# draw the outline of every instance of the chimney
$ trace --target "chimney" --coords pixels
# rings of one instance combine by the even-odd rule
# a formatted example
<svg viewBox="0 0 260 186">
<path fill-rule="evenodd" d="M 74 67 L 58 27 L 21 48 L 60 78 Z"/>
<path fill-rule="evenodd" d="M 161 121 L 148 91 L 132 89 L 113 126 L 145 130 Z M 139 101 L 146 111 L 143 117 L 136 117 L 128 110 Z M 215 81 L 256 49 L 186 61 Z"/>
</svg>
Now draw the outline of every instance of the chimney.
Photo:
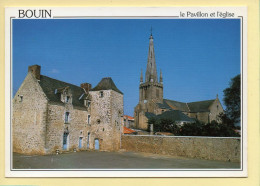
<svg viewBox="0 0 260 186">
<path fill-rule="evenodd" d="M 40 80 L 40 74 L 41 76 L 40 70 L 41 72 L 41 66 L 37 65 L 33 65 L 28 67 L 28 72 L 30 72 L 34 75 L 36 79 Z"/>
<path fill-rule="evenodd" d="M 92 86 L 90 85 L 92 84 L 87 83 L 83 83 L 79 86 L 82 88 L 86 91 L 87 94 L 89 91 L 90 91 Z"/>
</svg>

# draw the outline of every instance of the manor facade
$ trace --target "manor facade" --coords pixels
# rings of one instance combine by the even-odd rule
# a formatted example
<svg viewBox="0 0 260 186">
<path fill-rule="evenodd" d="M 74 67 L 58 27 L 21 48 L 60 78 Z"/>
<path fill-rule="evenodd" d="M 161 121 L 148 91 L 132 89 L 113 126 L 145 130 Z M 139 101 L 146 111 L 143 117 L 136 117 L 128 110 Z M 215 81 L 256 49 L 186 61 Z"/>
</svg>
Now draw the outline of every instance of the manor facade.
<svg viewBox="0 0 260 186">
<path fill-rule="evenodd" d="M 106 151 L 117 151 L 120 147 L 120 141 L 122 132 L 123 104 L 123 94 L 116 86 L 111 78 L 104 78 L 99 82 L 97 86 L 92 89 L 90 83 L 83 83 L 79 86 L 74 85 L 45 76 L 41 74 L 41 67 L 37 65 L 33 65 L 28 68 L 28 73 L 26 77 L 13 99 L 12 116 L 12 136 L 13 152 L 28 154 L 46 154 L 65 151 L 92 149 Z"/>
</svg>

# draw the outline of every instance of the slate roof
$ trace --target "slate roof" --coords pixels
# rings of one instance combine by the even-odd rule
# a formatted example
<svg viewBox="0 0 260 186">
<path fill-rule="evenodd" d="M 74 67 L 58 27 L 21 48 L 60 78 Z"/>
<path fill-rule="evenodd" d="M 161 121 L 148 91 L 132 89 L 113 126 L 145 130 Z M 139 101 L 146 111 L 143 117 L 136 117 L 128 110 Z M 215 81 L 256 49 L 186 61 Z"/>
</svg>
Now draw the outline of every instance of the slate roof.
<svg viewBox="0 0 260 186">
<path fill-rule="evenodd" d="M 174 110 L 179 110 L 185 112 L 205 112 L 209 111 L 209 108 L 211 104 L 215 101 L 215 99 L 211 100 L 200 101 L 196 102 L 190 102 L 188 103 L 180 102 L 172 100 L 164 99 L 163 102 L 163 104 L 159 103 L 156 104 L 160 107 L 158 108 L 164 108 L 168 109 L 170 108 Z"/>
<path fill-rule="evenodd" d="M 163 103 L 158 103 L 156 104 L 160 107 L 158 108 L 165 109 L 173 109 L 165 102 L 167 101 L 163 100 Z"/>
<path fill-rule="evenodd" d="M 66 87 L 69 87 L 71 91 L 72 95 L 72 104 L 75 106 L 77 106 L 85 108 L 84 105 L 84 99 L 78 99 L 83 95 L 81 94 L 85 94 L 84 90 L 80 87 L 72 84 L 61 81 L 45 76 L 41 75 L 39 83 L 44 92 L 49 100 L 53 102 L 59 103 L 63 103 L 60 99 L 60 94 L 55 94 L 55 90 L 58 89 L 62 89 Z"/>
<path fill-rule="evenodd" d="M 175 110 L 179 110 L 187 112 L 189 112 L 189 109 L 186 103 L 180 102 L 177 101 L 164 99 L 163 101 L 167 104 L 170 105 L 168 106 Z"/>
<path fill-rule="evenodd" d="M 145 112 L 145 116 L 149 119 L 156 116 L 154 113 L 149 112 Z"/>
<path fill-rule="evenodd" d="M 171 119 L 175 121 L 182 121 L 186 122 L 184 121 L 191 122 L 196 120 L 194 119 L 189 117 L 182 112 L 183 111 L 177 110 L 171 110 L 173 111 L 168 111 L 161 113 L 163 114 L 158 115 L 159 118 L 170 119 Z"/>
<path fill-rule="evenodd" d="M 170 110 L 172 111 L 168 111 L 161 113 L 163 114 L 156 115 L 152 113 L 148 112 L 145 113 L 145 116 L 149 119 L 154 117 L 160 119 L 171 119 L 175 121 L 192 122 L 196 120 L 194 119 L 189 117 L 182 112 L 183 111 L 177 110 Z"/>
<path fill-rule="evenodd" d="M 105 77 L 107 78 L 103 78 L 98 84 L 98 85 L 91 90 L 92 91 L 109 90 L 113 90 L 121 94 L 123 94 L 116 86 L 111 77 Z"/>
<path fill-rule="evenodd" d="M 193 102 L 187 103 L 190 110 L 190 112 L 204 112 L 209 111 L 209 109 L 210 105 L 216 100 L 204 100 L 206 101 Z"/>
</svg>

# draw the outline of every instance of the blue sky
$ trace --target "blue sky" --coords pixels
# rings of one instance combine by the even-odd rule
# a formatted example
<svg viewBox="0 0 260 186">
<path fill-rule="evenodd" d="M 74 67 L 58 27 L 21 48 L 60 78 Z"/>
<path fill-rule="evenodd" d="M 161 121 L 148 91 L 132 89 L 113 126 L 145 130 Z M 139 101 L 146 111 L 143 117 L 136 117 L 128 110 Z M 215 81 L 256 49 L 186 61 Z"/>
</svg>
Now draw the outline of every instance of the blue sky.
<svg viewBox="0 0 260 186">
<path fill-rule="evenodd" d="M 147 60 L 150 31 L 152 25 L 153 31 L 157 72 L 162 69 L 164 85 L 164 98 L 185 102 L 198 101 L 212 99 L 218 94 L 223 106 L 223 90 L 228 87 L 231 78 L 240 73 L 240 20 L 236 19 L 160 19 L 81 19 L 75 20 L 69 19 L 65 20 L 45 19 L 40 20 L 32 19 L 15 19 L 13 23 L 13 92 L 16 92 L 27 74 L 28 66 L 35 64 L 42 65 L 41 74 L 77 85 L 86 82 L 91 83 L 93 87 L 104 77 L 111 77 L 117 86 L 124 94 L 124 113 L 133 116 L 134 107 L 138 104 L 140 72 L 142 68 L 145 73 Z"/>
</svg>

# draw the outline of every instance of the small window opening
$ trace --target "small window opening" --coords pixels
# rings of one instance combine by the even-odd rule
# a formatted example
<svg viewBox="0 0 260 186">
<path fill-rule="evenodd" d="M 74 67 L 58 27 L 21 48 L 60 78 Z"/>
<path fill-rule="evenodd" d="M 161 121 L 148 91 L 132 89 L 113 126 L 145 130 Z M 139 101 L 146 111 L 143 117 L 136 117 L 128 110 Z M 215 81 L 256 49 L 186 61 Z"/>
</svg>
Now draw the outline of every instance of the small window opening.
<svg viewBox="0 0 260 186">
<path fill-rule="evenodd" d="M 100 122 L 100 119 L 97 119 L 97 123 L 100 124 L 101 120 Z"/>
<path fill-rule="evenodd" d="M 69 112 L 66 112 L 65 115 L 65 123 L 69 123 Z"/>
<path fill-rule="evenodd" d="M 19 102 L 22 102 L 23 100 L 23 96 L 21 95 L 19 96 L 18 94 L 19 99 L 20 97 Z"/>
<path fill-rule="evenodd" d="M 104 96 L 103 91 L 100 91 L 99 94 L 100 94 L 99 97 L 102 98 Z"/>
<path fill-rule="evenodd" d="M 88 116 L 87 123 L 90 124 L 90 120 L 91 116 L 89 114 Z"/>
<path fill-rule="evenodd" d="M 69 102 L 70 98 L 70 96 L 66 96 L 65 101 L 67 104 Z"/>
</svg>

